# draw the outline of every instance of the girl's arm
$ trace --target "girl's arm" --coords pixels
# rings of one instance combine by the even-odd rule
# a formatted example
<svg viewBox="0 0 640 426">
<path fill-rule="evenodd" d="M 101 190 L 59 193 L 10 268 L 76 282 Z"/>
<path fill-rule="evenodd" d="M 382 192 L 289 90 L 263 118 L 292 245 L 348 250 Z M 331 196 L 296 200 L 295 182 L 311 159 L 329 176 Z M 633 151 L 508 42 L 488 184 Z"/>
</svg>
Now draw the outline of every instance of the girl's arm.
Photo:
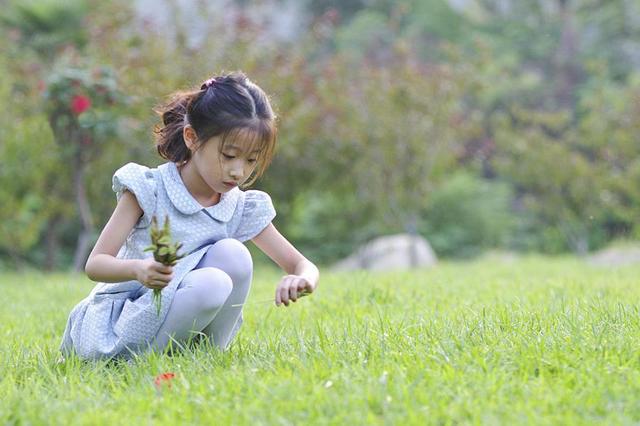
<svg viewBox="0 0 640 426">
<path fill-rule="evenodd" d="M 294 302 L 296 301 L 300 292 L 312 293 L 317 287 L 319 278 L 319 271 L 317 267 L 300 253 L 285 237 L 280 234 L 273 224 L 269 224 L 265 229 L 252 240 L 257 246 L 289 275 L 283 277 L 276 290 L 276 305 L 283 303 L 288 306 L 290 300 Z"/>
<path fill-rule="evenodd" d="M 128 191 L 124 191 L 112 215 L 100 235 L 85 265 L 85 271 L 90 280 L 102 282 L 119 282 L 133 280 L 137 280 L 146 286 L 152 288 L 163 288 L 170 279 L 171 267 L 165 267 L 152 259 L 119 259 L 115 257 L 134 226 L 142 215 L 143 211 L 134 195 Z"/>
<path fill-rule="evenodd" d="M 102 231 L 85 265 L 85 271 L 90 280 L 104 282 L 117 282 L 135 279 L 135 267 L 138 259 L 116 259 L 117 252 L 121 248 L 133 227 L 139 219 L 143 212 L 133 194 L 125 190 L 111 217 Z"/>
</svg>

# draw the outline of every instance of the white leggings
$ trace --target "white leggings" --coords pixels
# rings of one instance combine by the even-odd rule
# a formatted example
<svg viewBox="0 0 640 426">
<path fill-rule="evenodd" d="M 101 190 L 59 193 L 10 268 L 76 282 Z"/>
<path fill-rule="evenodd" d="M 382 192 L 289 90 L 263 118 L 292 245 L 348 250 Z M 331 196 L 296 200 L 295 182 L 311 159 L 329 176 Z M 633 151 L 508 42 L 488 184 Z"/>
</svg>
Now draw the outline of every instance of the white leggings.
<svg viewBox="0 0 640 426">
<path fill-rule="evenodd" d="M 177 289 L 165 321 L 157 333 L 155 341 L 155 349 L 164 349 L 172 339 L 182 344 L 200 333 L 212 339 L 216 346 L 223 350 L 228 347 L 235 326 L 241 315 L 242 306 L 231 306 L 245 303 L 251 284 L 253 268 L 252 260 L 248 249 L 236 239 L 223 239 L 212 245 L 195 268 L 187 274 Z"/>
</svg>

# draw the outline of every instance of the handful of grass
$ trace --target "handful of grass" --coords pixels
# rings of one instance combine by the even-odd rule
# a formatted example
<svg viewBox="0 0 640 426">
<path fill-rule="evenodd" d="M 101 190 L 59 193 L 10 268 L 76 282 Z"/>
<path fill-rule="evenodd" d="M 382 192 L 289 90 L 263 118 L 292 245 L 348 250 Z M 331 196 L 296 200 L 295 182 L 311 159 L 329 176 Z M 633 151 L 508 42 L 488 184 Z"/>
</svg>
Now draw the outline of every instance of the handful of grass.
<svg viewBox="0 0 640 426">
<path fill-rule="evenodd" d="M 173 266 L 185 256 L 182 254 L 178 254 L 178 250 L 182 247 L 183 243 L 172 243 L 170 233 L 170 223 L 168 215 L 166 215 L 163 227 L 159 228 L 155 214 L 152 218 L 152 222 L 150 230 L 151 242 L 152 244 L 143 251 L 152 251 L 156 261 L 168 266 Z M 153 299 L 157 312 L 158 316 L 161 309 L 161 289 L 153 289 Z"/>
</svg>

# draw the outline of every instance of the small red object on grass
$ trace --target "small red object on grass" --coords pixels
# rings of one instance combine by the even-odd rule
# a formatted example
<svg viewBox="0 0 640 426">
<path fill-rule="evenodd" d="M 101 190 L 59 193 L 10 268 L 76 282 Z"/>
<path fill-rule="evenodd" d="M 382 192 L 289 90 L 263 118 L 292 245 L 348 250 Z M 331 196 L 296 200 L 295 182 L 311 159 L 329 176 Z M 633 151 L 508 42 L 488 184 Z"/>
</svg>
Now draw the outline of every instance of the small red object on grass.
<svg viewBox="0 0 640 426">
<path fill-rule="evenodd" d="M 166 372 L 168 373 L 163 373 L 158 375 L 154 380 L 154 385 L 155 383 L 156 388 L 160 389 L 162 387 L 166 385 L 169 388 L 171 388 L 171 381 L 175 378 L 175 374 L 171 372 Z"/>
</svg>

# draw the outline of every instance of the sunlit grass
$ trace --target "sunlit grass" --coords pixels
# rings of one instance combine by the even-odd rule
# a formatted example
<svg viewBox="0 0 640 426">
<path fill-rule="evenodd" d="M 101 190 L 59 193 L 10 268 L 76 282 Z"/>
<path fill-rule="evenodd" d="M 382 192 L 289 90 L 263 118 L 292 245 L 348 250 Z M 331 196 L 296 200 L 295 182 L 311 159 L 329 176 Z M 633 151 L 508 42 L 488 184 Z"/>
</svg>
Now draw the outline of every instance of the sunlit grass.
<svg viewBox="0 0 640 426">
<path fill-rule="evenodd" d="M 146 354 L 131 362 L 87 363 L 74 358 L 57 365 L 59 342 L 70 308 L 87 294 L 93 283 L 80 275 L 0 274 L 3 302 L 0 309 L 0 424 L 68 423 L 73 424 L 169 423 L 236 424 L 515 424 L 628 424 L 640 422 L 640 311 L 640 266 L 613 270 L 591 267 L 578 260 L 531 258 L 507 263 L 487 260 L 468 264 L 443 264 L 435 268 L 409 273 L 324 273 L 319 292 L 284 309 L 262 301 L 271 297 L 279 275 L 268 269 L 258 271 L 245 313 L 245 323 L 229 351 L 221 353 L 204 342 L 173 356 Z M 170 387 L 155 388 L 154 377 L 163 372 L 176 373 Z"/>
</svg>

